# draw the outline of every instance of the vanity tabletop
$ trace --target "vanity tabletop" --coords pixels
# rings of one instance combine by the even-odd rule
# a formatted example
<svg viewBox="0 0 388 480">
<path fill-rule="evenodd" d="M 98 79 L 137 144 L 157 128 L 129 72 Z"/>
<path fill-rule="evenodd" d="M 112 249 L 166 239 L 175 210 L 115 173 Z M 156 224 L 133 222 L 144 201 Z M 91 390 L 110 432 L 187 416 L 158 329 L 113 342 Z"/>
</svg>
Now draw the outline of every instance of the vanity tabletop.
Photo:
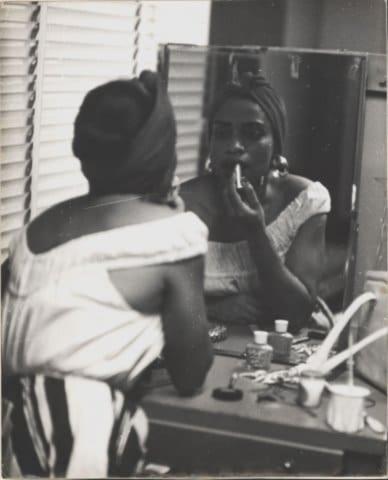
<svg viewBox="0 0 388 480">
<path fill-rule="evenodd" d="M 367 426 L 359 432 L 352 434 L 347 434 L 335 431 L 326 423 L 326 413 L 329 396 L 328 391 L 323 394 L 320 407 L 307 409 L 301 407 L 295 401 L 297 392 L 295 386 L 279 387 L 285 401 L 257 401 L 260 387 L 249 380 L 239 379 L 235 386 L 243 391 L 243 399 L 236 401 L 222 401 L 212 398 L 213 388 L 227 386 L 231 375 L 243 360 L 237 358 L 215 355 L 213 364 L 202 389 L 196 396 L 188 398 L 179 397 L 171 384 L 159 386 L 151 390 L 144 398 L 143 405 L 151 422 L 169 422 L 178 426 L 190 426 L 246 435 L 251 435 L 284 442 L 300 443 L 320 448 L 336 449 L 375 455 L 384 455 L 386 447 L 386 434 L 375 433 Z M 371 394 L 367 402 L 367 413 L 386 425 L 387 413 L 387 397 L 381 392 L 368 385 Z M 252 337 L 249 331 L 236 328 L 224 342 L 217 343 L 216 347 L 237 352 L 244 352 L 246 345 Z M 333 381 L 338 383 L 347 379 L 343 373 Z M 288 367 L 273 363 L 273 369 L 283 369 Z M 356 379 L 355 384 L 366 385 L 362 380 Z"/>
</svg>

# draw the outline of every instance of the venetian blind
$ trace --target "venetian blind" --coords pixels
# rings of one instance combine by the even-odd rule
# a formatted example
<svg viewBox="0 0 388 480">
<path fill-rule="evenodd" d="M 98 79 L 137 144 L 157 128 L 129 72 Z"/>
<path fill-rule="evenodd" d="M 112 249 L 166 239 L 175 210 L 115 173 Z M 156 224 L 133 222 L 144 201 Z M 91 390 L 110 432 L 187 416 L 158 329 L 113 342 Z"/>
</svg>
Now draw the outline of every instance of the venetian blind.
<svg viewBox="0 0 388 480">
<path fill-rule="evenodd" d="M 180 49 L 179 46 L 170 46 L 169 51 L 168 86 L 169 95 L 174 108 L 177 124 L 177 156 L 178 160 L 177 173 L 181 181 L 194 177 L 198 174 L 198 163 L 201 144 L 202 116 L 204 85 L 206 70 L 206 49 Z"/>
<path fill-rule="evenodd" d="M 0 159 L 1 173 L 0 213 L 1 217 L 1 255 L 3 261 L 7 254 L 8 245 L 11 237 L 21 226 L 29 220 L 31 201 L 31 174 L 33 139 L 33 125 L 35 108 L 37 52 L 38 46 L 37 37 L 39 26 L 39 17 L 40 9 L 36 2 L 22 3 L 2 4 L 0 8 L 0 82 L 1 86 L 0 107 L 0 135 L 1 155 Z"/>
<path fill-rule="evenodd" d="M 139 12 L 139 2 L 51 2 L 43 5 L 45 20 L 45 30 L 42 34 L 44 46 L 40 53 L 40 60 L 42 64 L 42 82 L 38 100 L 40 109 L 39 122 L 38 145 L 35 155 L 37 171 L 35 214 L 60 201 L 87 192 L 87 183 L 80 171 L 79 161 L 72 156 L 71 145 L 73 122 L 81 102 L 86 92 L 95 86 L 112 79 L 131 76 L 136 58 L 135 46 L 136 28 L 136 16 Z"/>
</svg>

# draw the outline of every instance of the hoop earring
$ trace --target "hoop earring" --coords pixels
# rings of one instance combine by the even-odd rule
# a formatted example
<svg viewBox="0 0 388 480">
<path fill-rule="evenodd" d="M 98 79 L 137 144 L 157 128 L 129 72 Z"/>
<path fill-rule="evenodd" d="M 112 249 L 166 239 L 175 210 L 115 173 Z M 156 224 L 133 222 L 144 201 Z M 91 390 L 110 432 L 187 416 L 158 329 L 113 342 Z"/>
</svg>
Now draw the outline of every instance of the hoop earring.
<svg viewBox="0 0 388 480">
<path fill-rule="evenodd" d="M 208 157 L 205 163 L 204 170 L 204 171 L 209 174 L 213 173 L 212 165 L 211 163 L 211 159 L 209 158 Z"/>
<path fill-rule="evenodd" d="M 168 205 L 174 208 L 177 208 L 179 204 L 179 197 L 180 183 L 179 176 L 178 178 L 175 174 L 172 180 L 171 185 L 165 197 L 164 202 Z"/>
<path fill-rule="evenodd" d="M 288 162 L 286 158 L 280 155 L 277 155 L 273 157 L 271 164 L 271 168 L 273 176 L 277 178 L 287 176 L 289 172 L 289 166 Z"/>
</svg>

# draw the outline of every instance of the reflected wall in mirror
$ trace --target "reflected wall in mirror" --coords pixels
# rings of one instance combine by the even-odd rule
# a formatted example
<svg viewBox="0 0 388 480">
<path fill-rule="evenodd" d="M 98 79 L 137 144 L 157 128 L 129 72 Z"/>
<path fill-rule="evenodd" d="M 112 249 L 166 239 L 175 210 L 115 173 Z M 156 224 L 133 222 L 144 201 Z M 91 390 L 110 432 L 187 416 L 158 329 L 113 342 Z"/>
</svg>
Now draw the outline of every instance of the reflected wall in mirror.
<svg viewBox="0 0 388 480">
<path fill-rule="evenodd" d="M 209 154 L 208 121 L 209 113 L 216 97 L 227 82 L 238 81 L 244 72 L 262 73 L 285 101 L 287 113 L 287 133 L 285 139 L 284 155 L 288 160 L 290 172 L 321 183 L 326 187 L 330 194 L 332 205 L 327 221 L 326 234 L 327 263 L 320 284 L 318 293 L 336 311 L 341 309 L 344 303 L 348 303 L 352 295 L 353 273 L 353 255 L 356 239 L 355 233 L 362 117 L 366 78 L 366 55 L 357 54 L 251 47 L 201 47 L 186 45 L 167 45 L 160 48 L 159 69 L 168 82 L 168 88 L 176 115 L 178 134 L 178 175 L 182 181 L 204 174 Z"/>
</svg>

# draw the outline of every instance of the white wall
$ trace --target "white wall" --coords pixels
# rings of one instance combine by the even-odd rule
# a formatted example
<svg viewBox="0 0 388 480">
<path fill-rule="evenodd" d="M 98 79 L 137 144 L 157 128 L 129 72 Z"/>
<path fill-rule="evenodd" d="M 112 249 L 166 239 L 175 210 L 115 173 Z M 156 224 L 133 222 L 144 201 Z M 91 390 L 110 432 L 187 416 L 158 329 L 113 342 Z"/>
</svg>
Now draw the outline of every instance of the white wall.
<svg viewBox="0 0 388 480">
<path fill-rule="evenodd" d="M 156 35 L 158 43 L 180 43 L 204 45 L 208 45 L 209 33 L 211 0 L 159 0 L 154 2 L 157 8 L 156 15 Z"/>
</svg>

